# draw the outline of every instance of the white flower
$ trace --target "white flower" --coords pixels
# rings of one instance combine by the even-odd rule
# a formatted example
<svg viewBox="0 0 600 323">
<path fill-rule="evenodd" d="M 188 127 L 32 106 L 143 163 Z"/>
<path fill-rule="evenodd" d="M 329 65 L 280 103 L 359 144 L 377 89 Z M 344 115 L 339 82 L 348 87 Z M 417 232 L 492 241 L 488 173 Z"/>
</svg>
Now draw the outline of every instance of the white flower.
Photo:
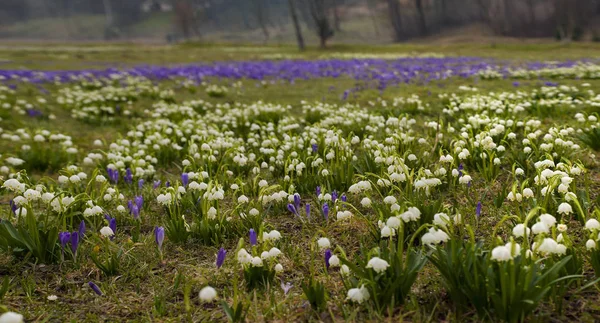
<svg viewBox="0 0 600 323">
<path fill-rule="evenodd" d="M 511 252 L 511 251 L 508 247 L 504 246 L 497 246 L 499 247 L 495 247 L 492 251 L 491 259 L 493 260 L 500 261 L 507 261 L 511 259 L 512 259 Z"/>
<path fill-rule="evenodd" d="M 370 295 L 368 291 L 363 284 L 360 288 L 353 288 L 349 290 L 348 291 L 347 295 L 347 299 L 360 304 L 369 299 Z"/>
<path fill-rule="evenodd" d="M 471 182 L 472 180 L 471 176 L 467 175 L 463 175 L 463 176 L 459 178 L 459 183 L 461 184 L 465 184 L 465 185 Z"/>
<path fill-rule="evenodd" d="M 362 206 L 366 208 L 371 206 L 372 202 L 368 197 L 366 197 L 362 199 L 360 203 Z"/>
<path fill-rule="evenodd" d="M 545 238 L 542 242 L 537 249 L 538 252 L 545 255 L 547 254 L 558 253 L 559 249 L 558 244 L 554 239 L 550 238 Z"/>
<path fill-rule="evenodd" d="M 15 211 L 16 215 L 21 216 L 26 216 L 27 214 L 28 213 L 26 208 L 22 207 L 21 207 L 16 210 Z"/>
<path fill-rule="evenodd" d="M 1 315 L 0 316 L 0 323 L 23 323 L 24 321 L 23 315 L 13 312 L 6 312 Z"/>
<path fill-rule="evenodd" d="M 558 213 L 560 214 L 567 215 L 573 213 L 573 211 L 571 205 L 563 202 L 558 207 Z"/>
<path fill-rule="evenodd" d="M 102 236 L 107 237 L 113 236 L 114 234 L 113 230 L 110 227 L 106 226 L 102 228 L 101 227 L 100 233 Z"/>
<path fill-rule="evenodd" d="M 281 253 L 281 252 L 278 248 L 274 247 L 268 251 L 268 253 L 270 258 L 274 258 L 280 255 Z"/>
<path fill-rule="evenodd" d="M 320 249 L 323 250 L 330 248 L 331 246 L 330 242 L 328 238 L 323 237 L 318 239 L 317 243 Z"/>
<path fill-rule="evenodd" d="M 394 235 L 395 231 L 396 230 L 389 228 L 391 227 L 385 226 L 381 229 L 381 237 L 383 238 L 387 238 Z"/>
<path fill-rule="evenodd" d="M 393 216 L 387 219 L 386 224 L 389 228 L 395 229 L 398 229 L 401 224 L 401 220 L 397 217 Z"/>
<path fill-rule="evenodd" d="M 279 263 L 275 265 L 274 268 L 274 269 L 276 273 L 280 273 L 284 270 L 283 266 Z"/>
<path fill-rule="evenodd" d="M 533 225 L 531 231 L 532 229 L 533 234 L 549 233 L 549 227 L 543 222 L 538 222 Z"/>
<path fill-rule="evenodd" d="M 17 179 L 12 178 L 7 180 L 3 183 L 2 187 L 6 188 L 11 191 L 16 192 L 21 192 L 25 191 L 25 184 L 20 183 Z"/>
<path fill-rule="evenodd" d="M 204 302 L 211 302 L 217 297 L 217 293 L 215 289 L 209 286 L 205 286 L 200 292 L 199 295 L 200 299 Z"/>
<path fill-rule="evenodd" d="M 237 259 L 240 264 L 246 264 L 251 262 L 252 260 L 252 256 L 246 251 L 247 250 L 243 248 L 239 250 L 237 254 Z"/>
<path fill-rule="evenodd" d="M 443 213 L 438 213 L 434 215 L 434 218 L 433 223 L 438 226 L 443 227 L 445 228 L 450 221 L 450 217 L 447 214 Z"/>
<path fill-rule="evenodd" d="M 589 230 L 596 230 L 600 229 L 600 223 L 598 220 L 594 219 L 589 219 L 585 224 L 585 228 Z"/>
<path fill-rule="evenodd" d="M 554 226 L 556 222 L 556 218 L 549 214 L 544 214 L 540 215 L 540 221 L 544 223 L 549 227 L 550 227 Z"/>
<path fill-rule="evenodd" d="M 390 266 L 387 261 L 384 260 L 378 257 L 373 258 L 368 261 L 366 268 L 372 268 L 375 272 L 380 273 L 384 271 Z"/>
<path fill-rule="evenodd" d="M 525 235 L 525 231 L 529 237 L 531 230 L 523 224 L 518 224 L 513 228 L 512 233 L 515 237 L 522 237 Z"/>
<path fill-rule="evenodd" d="M 386 196 L 383 200 L 384 203 L 388 204 L 392 205 L 390 204 L 394 204 L 398 201 L 397 200 L 394 196 Z"/>
<path fill-rule="evenodd" d="M 558 224 L 557 226 L 557 230 L 560 232 L 566 232 L 568 228 L 567 225 L 563 224 Z"/>
<path fill-rule="evenodd" d="M 590 239 L 586 242 L 586 248 L 589 250 L 595 249 L 596 247 L 596 242 L 594 240 Z"/>
<path fill-rule="evenodd" d="M 59 298 L 55 295 L 49 295 L 48 297 L 47 295 L 47 299 L 51 301 L 55 301 Z"/>
<path fill-rule="evenodd" d="M 261 267 L 263 266 L 263 262 L 261 258 L 262 257 L 253 257 L 250 262 L 252 266 L 257 267 Z"/>
<path fill-rule="evenodd" d="M 346 265 L 342 265 L 340 269 L 340 273 L 345 276 L 348 275 L 349 275 L 350 271 L 349 267 Z"/>
<path fill-rule="evenodd" d="M 244 195 L 242 195 L 238 197 L 238 203 L 242 204 L 247 203 L 248 203 L 249 199 Z"/>
<path fill-rule="evenodd" d="M 329 259 L 329 263 L 331 267 L 339 267 L 340 263 L 338 256 L 334 255 L 332 255 Z"/>
<path fill-rule="evenodd" d="M 523 197 L 528 198 L 532 198 L 534 197 L 534 193 L 532 189 L 528 188 L 524 188 L 526 189 L 523 189 Z"/>
<path fill-rule="evenodd" d="M 445 242 L 450 239 L 446 232 L 442 230 L 438 230 L 434 228 L 430 228 L 428 232 L 423 235 L 421 239 L 424 245 L 425 244 L 431 246 L 438 244 L 442 242 Z"/>
</svg>

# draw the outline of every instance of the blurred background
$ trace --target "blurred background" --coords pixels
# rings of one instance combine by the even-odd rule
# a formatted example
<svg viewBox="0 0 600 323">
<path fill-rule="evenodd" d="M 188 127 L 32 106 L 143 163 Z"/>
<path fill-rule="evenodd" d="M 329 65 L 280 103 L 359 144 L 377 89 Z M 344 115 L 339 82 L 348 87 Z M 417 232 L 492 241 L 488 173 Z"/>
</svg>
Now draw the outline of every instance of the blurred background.
<svg viewBox="0 0 600 323">
<path fill-rule="evenodd" d="M 600 0 L 0 0 L 0 40 L 73 42 L 92 41 L 136 41 L 152 43 L 172 43 L 185 41 L 270 44 L 290 44 L 324 46 L 332 43 L 373 44 L 413 41 L 486 41 L 492 38 L 539 39 L 554 39 L 562 41 L 600 41 Z"/>
</svg>

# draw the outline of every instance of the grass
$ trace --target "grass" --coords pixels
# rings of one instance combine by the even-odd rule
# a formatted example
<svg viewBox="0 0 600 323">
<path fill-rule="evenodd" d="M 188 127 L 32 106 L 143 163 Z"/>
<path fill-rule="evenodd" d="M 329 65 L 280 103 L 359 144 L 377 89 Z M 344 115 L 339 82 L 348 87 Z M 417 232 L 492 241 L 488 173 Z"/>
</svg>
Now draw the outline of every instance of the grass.
<svg viewBox="0 0 600 323">
<path fill-rule="evenodd" d="M 231 306 L 234 292 L 231 282 L 237 274 L 233 268 L 236 239 L 229 239 L 223 247 L 231 251 L 224 267 L 217 271 L 213 269 L 216 249 L 192 242 L 183 244 L 165 243 L 165 262 L 158 262 L 152 234 L 153 222 L 146 222 L 142 227 L 142 241 L 122 241 L 128 251 L 123 263 L 122 275 L 104 278 L 90 261 L 82 261 L 78 266 L 41 265 L 0 253 L 0 277 L 10 277 L 10 290 L 2 304 L 24 314 L 31 321 L 92 322 L 105 321 L 158 322 L 209 322 L 226 320 L 224 312 L 215 304 L 202 304 L 196 296 L 202 286 L 211 283 Z M 327 311 L 315 314 L 310 311 L 300 288 L 311 268 L 308 252 L 317 236 L 328 236 L 349 254 L 359 254 L 359 244 L 370 245 L 368 226 L 359 220 L 346 224 L 335 223 L 325 227 L 317 225 L 301 225 L 285 214 L 276 214 L 266 220 L 268 226 L 274 227 L 285 234 L 285 243 L 281 248 L 286 257 L 283 267 L 291 269 L 283 277 L 294 286 L 289 296 L 282 297 L 276 285 L 266 292 L 243 293 L 237 296 L 248 306 L 246 319 L 250 322 L 269 321 L 398 321 L 405 320 L 419 322 L 444 321 L 468 322 L 476 320 L 470 312 L 457 317 L 432 265 L 426 265 L 406 302 L 387 318 L 366 307 L 350 306 L 344 301 L 345 289 L 337 275 L 321 277 L 325 289 L 331 296 Z M 121 44 L 75 46 L 71 45 L 25 46 L 0 49 L 0 58 L 8 60 L 1 68 L 66 69 L 144 64 L 171 64 L 234 59 L 260 59 L 266 53 L 279 53 L 299 55 L 308 59 L 318 57 L 324 52 L 312 48 L 300 54 L 290 45 L 260 47 L 251 45 L 231 46 L 189 43 L 175 46 L 160 46 Z M 327 52 L 393 53 L 438 52 L 447 55 L 481 56 L 502 59 L 535 60 L 593 58 L 600 48 L 598 44 L 567 44 L 549 43 L 518 45 L 456 44 L 452 45 L 332 46 Z M 242 81 L 242 90 L 231 90 L 225 98 L 211 98 L 201 91 L 195 95 L 183 90 L 176 91 L 177 102 L 193 99 L 202 99 L 215 103 L 252 103 L 260 100 L 299 107 L 301 100 L 340 103 L 343 90 L 356 85 L 352 79 L 317 79 L 308 81 L 299 81 L 293 86 L 281 83 L 258 87 L 254 81 Z M 91 124 L 72 119 L 69 112 L 51 103 L 47 109 L 56 116 L 56 120 L 34 119 L 4 112 L 0 125 L 7 131 L 22 128 L 51 130 L 73 136 L 74 143 L 84 151 L 92 149 L 92 141 L 99 138 L 110 143 L 131 129 L 128 121 L 109 124 Z M 378 90 L 364 90 L 347 100 L 368 107 L 370 101 L 381 99 L 389 101 L 396 97 L 417 94 L 430 106 L 424 111 L 410 111 L 410 115 L 420 122 L 426 117 L 441 115 L 443 105 L 437 94 L 459 92 L 458 87 L 465 84 L 476 86 L 481 93 L 516 90 L 511 80 L 478 81 L 475 85 L 471 80 L 450 79 L 426 85 L 412 84 L 389 88 L 381 94 Z M 536 311 L 530 321 L 597 321 L 600 317 L 599 294 L 592 290 L 569 294 L 563 314 L 556 313 L 547 303 Z M 502 214 L 490 206 L 492 197 L 488 197 L 478 235 L 485 238 Z M 454 194 L 446 197 L 445 204 L 459 205 L 464 211 L 475 210 L 465 196 Z M 498 192 L 507 179 L 500 178 L 488 187 L 479 187 L 477 194 Z M 160 171 L 162 176 L 176 180 L 179 166 L 174 164 Z M 106 296 L 96 297 L 86 287 L 88 281 L 96 281 Z M 139 112 L 150 108 L 152 100 L 140 100 L 134 104 L 133 110 Z M 537 81 L 522 81 L 519 90 L 528 90 L 540 87 Z M 546 125 L 571 116 L 566 113 L 542 119 Z M 588 169 L 596 187 L 600 178 L 598 166 Z M 15 143 L 0 147 L 0 153 L 7 154 L 19 148 Z M 95 247 L 92 242 L 81 246 L 80 254 L 87 254 Z M 581 85 L 581 80 L 559 80 L 561 85 Z M 59 295 L 59 301 L 48 301 L 47 295 Z M 599 88 L 600 80 L 591 80 L 591 88 Z M 26 96 L 28 88 L 19 87 L 19 95 Z M 56 94 L 57 87 L 48 85 L 47 90 Z M 597 197 L 600 192 L 595 186 L 591 192 Z M 56 174 L 34 173 L 38 177 Z M 160 212 L 155 206 L 146 212 Z M 187 292 L 194 296 L 186 303 Z M 0 197 L 0 201 L 7 202 L 7 197 Z M 227 201 L 229 207 L 236 202 Z"/>
</svg>

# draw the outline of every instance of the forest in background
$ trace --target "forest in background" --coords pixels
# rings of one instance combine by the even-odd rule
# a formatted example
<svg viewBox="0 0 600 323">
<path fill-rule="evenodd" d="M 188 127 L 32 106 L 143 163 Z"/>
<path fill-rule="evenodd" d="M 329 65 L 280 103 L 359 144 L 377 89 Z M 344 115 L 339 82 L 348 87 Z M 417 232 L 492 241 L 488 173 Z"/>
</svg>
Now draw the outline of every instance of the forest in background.
<svg viewBox="0 0 600 323">
<path fill-rule="evenodd" d="M 215 41 L 238 43 L 297 43 L 302 48 L 305 43 L 313 43 L 324 47 L 330 42 L 351 43 L 385 43 L 410 41 L 440 35 L 471 25 L 479 26 L 472 29 L 490 35 L 523 38 L 554 38 L 558 40 L 600 40 L 600 0 L 125 0 L 0 0 L 0 39 L 77 41 L 124 40 L 143 40 L 176 42 L 184 40 Z"/>
</svg>

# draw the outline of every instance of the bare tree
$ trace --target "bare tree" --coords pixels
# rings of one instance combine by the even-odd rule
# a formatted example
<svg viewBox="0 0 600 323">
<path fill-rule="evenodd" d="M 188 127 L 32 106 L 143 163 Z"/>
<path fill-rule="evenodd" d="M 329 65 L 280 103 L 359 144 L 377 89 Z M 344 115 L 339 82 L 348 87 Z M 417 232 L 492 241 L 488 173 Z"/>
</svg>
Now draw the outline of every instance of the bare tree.
<svg viewBox="0 0 600 323">
<path fill-rule="evenodd" d="M 257 21 L 263 32 L 264 38 L 265 36 L 264 42 L 266 43 L 268 41 L 269 37 L 269 32 L 267 26 L 267 19 L 265 6 L 263 0 L 253 0 L 254 8 Z"/>
<path fill-rule="evenodd" d="M 339 9 L 341 0 L 333 0 L 333 5 L 334 23 L 334 27 L 336 31 L 341 31 L 341 22 L 339 14 Z"/>
<path fill-rule="evenodd" d="M 400 11 L 400 4 L 398 0 L 387 0 L 388 7 L 388 11 L 390 16 L 390 20 L 394 33 L 394 41 L 397 42 L 404 40 L 404 32 L 402 26 L 402 21 Z"/>
<path fill-rule="evenodd" d="M 291 18 L 294 26 L 295 32 L 296 37 L 299 50 L 303 51 L 305 48 L 304 40 L 302 35 L 301 28 L 299 23 L 295 5 L 295 0 L 288 0 L 289 9 Z"/>
<path fill-rule="evenodd" d="M 320 41 L 320 47 L 325 49 L 327 40 L 333 36 L 334 32 L 331 27 L 327 13 L 327 8 L 325 4 L 325 0 L 308 0 L 309 7 L 311 16 L 312 16 Z"/>
<path fill-rule="evenodd" d="M 193 10 L 192 6 L 190 2 L 186 0 L 176 0 L 174 7 L 175 17 L 176 23 L 186 39 L 190 37 L 190 33 L 193 27 L 193 23 L 194 17 Z"/>
<path fill-rule="evenodd" d="M 378 37 L 380 33 L 376 17 L 375 18 L 374 10 L 376 6 L 376 3 L 373 2 L 376 0 L 366 0 L 367 4 L 367 7 L 370 19 L 371 19 L 375 32 L 375 33 Z"/>
<path fill-rule="evenodd" d="M 421 35 L 427 35 L 428 33 L 427 25 L 422 0 L 415 0 L 415 6 L 417 10 L 419 25 L 419 31 Z"/>
</svg>

